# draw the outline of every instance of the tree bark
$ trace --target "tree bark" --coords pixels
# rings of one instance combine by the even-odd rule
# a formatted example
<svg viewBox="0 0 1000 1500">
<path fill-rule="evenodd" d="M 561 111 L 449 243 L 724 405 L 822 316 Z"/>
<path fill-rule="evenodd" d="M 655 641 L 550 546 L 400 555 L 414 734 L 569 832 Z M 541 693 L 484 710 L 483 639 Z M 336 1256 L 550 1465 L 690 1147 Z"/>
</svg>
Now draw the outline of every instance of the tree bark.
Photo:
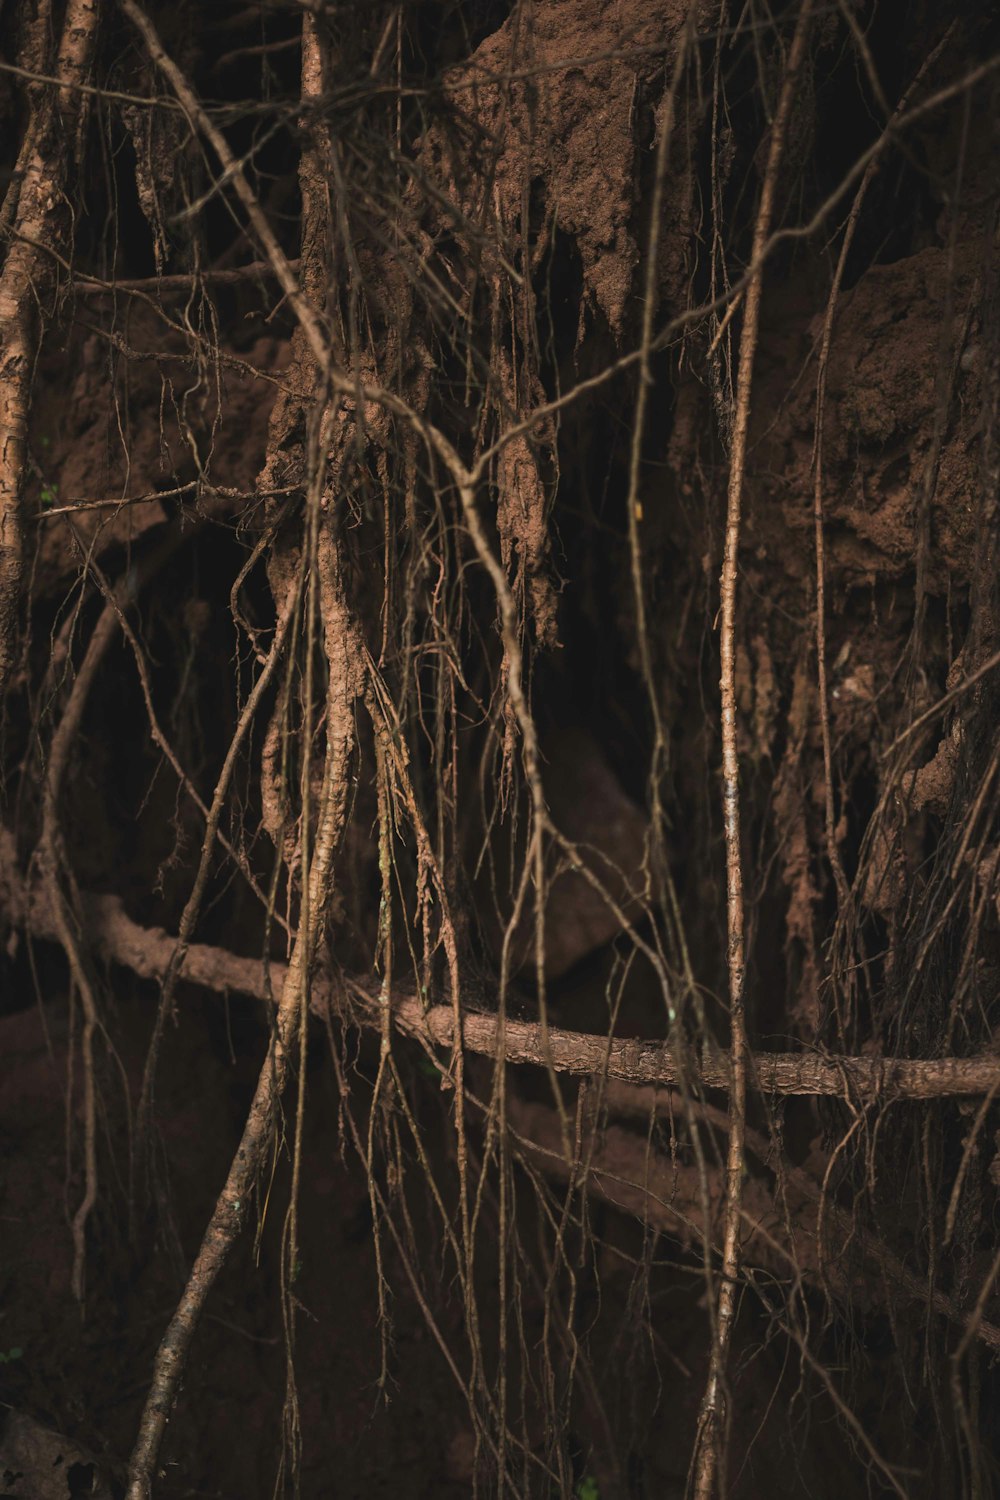
<svg viewBox="0 0 1000 1500">
<path fill-rule="evenodd" d="M 25 551 L 23 507 L 32 383 L 40 345 L 43 317 L 56 286 L 57 262 L 49 252 L 61 241 L 66 223 L 68 167 L 79 154 L 89 95 L 81 89 L 93 59 L 98 17 L 98 0 L 68 0 L 56 66 L 58 93 L 49 85 L 33 85 L 34 109 L 29 124 L 21 179 L 10 186 L 18 194 L 9 248 L 0 277 L 0 700 L 8 688 L 17 655 L 18 620 Z"/>
</svg>

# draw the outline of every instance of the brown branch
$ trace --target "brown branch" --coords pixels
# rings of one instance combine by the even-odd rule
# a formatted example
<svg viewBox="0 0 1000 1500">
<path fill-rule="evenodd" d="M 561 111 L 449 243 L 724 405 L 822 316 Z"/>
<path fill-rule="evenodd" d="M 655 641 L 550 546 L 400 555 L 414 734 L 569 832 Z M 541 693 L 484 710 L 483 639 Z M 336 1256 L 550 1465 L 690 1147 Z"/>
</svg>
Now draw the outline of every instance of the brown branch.
<svg viewBox="0 0 1000 1500">
<path fill-rule="evenodd" d="M 303 919 L 282 979 L 271 1038 L 242 1135 L 180 1300 L 157 1351 L 149 1389 L 129 1467 L 128 1500 L 148 1500 L 166 1426 L 196 1328 L 211 1289 L 243 1227 L 262 1160 L 272 1140 L 281 1099 L 302 1031 L 316 947 L 331 893 L 333 860 L 345 816 L 348 763 L 353 749 L 353 701 L 357 691 L 357 642 L 347 609 L 341 577 L 327 566 L 322 579 L 322 608 L 329 675 L 326 709 L 326 751 L 322 791 L 318 800 L 315 835 L 308 852 L 303 839 Z M 167 973 L 180 972 L 177 945 L 171 944 Z M 317 493 L 323 479 L 321 467 L 315 479 Z"/>
<path fill-rule="evenodd" d="M 157 293 L 180 291 L 186 292 L 203 285 L 239 285 L 255 278 L 276 279 L 276 272 L 270 261 L 265 259 L 228 269 L 209 269 L 193 273 L 171 274 L 162 276 L 107 281 L 85 273 L 75 273 L 72 290 L 78 295 Z M 298 259 L 289 259 L 289 269 L 297 271 L 299 267 Z"/>
<path fill-rule="evenodd" d="M 767 1094 L 897 1099 L 926 1099 L 984 1094 L 1000 1079 L 1000 1056 L 919 1060 L 859 1057 L 825 1057 L 815 1054 L 750 1053 L 748 1085 Z M 729 1091 L 730 1081 L 729 1061 L 723 1056 L 706 1059 L 697 1070 L 689 1056 L 680 1061 L 666 1043 L 629 1039 L 613 1039 L 548 1027 L 548 1047 L 543 1045 L 541 1027 L 536 1023 L 507 1019 L 504 1055 L 508 1062 L 545 1066 L 548 1055 L 557 1071 L 581 1076 L 606 1074 L 610 1078 L 645 1084 L 688 1084 Z M 441 1046 L 453 1045 L 453 1019 L 450 1007 L 437 1005 L 424 1012 L 418 997 L 398 994 L 393 997 L 395 1023 L 403 1030 Z M 499 1022 L 493 1014 L 474 1012 L 463 1016 L 463 1041 L 469 1050 L 495 1057 Z"/>
<path fill-rule="evenodd" d="M 66 9 L 56 69 L 59 92 L 37 102 L 26 133 L 26 159 L 18 162 L 23 174 L 19 188 L 13 236 L 0 277 L 0 698 L 4 693 L 14 666 L 24 555 L 23 498 L 32 385 L 40 338 L 40 313 L 51 291 L 53 279 L 49 260 L 30 240 L 46 246 L 66 231 L 66 182 L 74 147 L 84 123 L 84 95 L 78 91 L 90 65 L 97 26 L 97 8 L 93 0 L 71 0 Z"/>
<path fill-rule="evenodd" d="M 751 1081 L 770 1094 L 843 1096 L 846 1092 L 859 1099 L 933 1099 L 988 1094 L 1000 1087 L 1000 1056 L 922 1060 L 753 1054 Z M 611 1114 L 642 1116 L 684 1106 L 663 1089 L 681 1082 L 682 1067 L 665 1044 L 628 1040 L 608 1039 L 549 1027 L 547 1049 L 538 1024 L 506 1019 L 504 1056 L 509 1063 L 544 1067 L 549 1056 L 558 1071 L 579 1076 L 607 1076 L 605 1103 Z M 697 1181 L 677 1178 L 671 1164 L 672 1191 L 637 1170 L 633 1146 L 626 1151 L 623 1132 L 616 1134 L 607 1149 L 593 1155 L 587 1186 L 627 1213 L 634 1213 L 680 1237 L 702 1233 Z M 126 967 L 145 980 L 160 981 L 170 966 L 177 940 L 160 928 L 145 928 L 131 919 L 116 896 L 91 895 L 80 898 L 87 938 L 102 960 Z M 181 970 L 181 980 L 219 993 L 242 994 L 270 1005 L 288 982 L 287 966 L 239 956 L 212 945 L 190 944 Z M 772 1164 L 771 1142 L 755 1131 L 746 1131 L 745 1145 L 761 1162 L 782 1174 L 796 1232 L 794 1266 L 820 1285 L 817 1227 L 805 1221 L 809 1206 L 819 1203 L 822 1188 L 802 1168 Z M 874 1237 L 862 1232 L 839 1206 L 826 1202 L 823 1222 L 835 1226 L 906 1295 L 926 1303 L 957 1326 L 967 1327 L 967 1314 L 945 1294 L 931 1290 Z M 27 893 L 17 873 L 12 835 L 0 829 L 0 908 L 12 923 L 27 927 L 35 938 L 58 940 L 58 930 L 45 887 Z M 449 1004 L 425 1008 L 417 995 L 395 992 L 391 1001 L 395 1026 L 429 1048 L 454 1049 L 454 1014 Z M 777 1252 L 786 1272 L 794 1261 L 777 1214 L 759 1194 L 741 1209 L 741 1222 L 750 1225 L 758 1263 L 771 1264 Z M 549 1111 L 532 1126 L 520 1105 L 511 1120 L 547 1175 L 565 1173 L 566 1161 L 555 1135 L 546 1147 L 557 1118 Z M 463 1016 L 462 1039 L 466 1049 L 494 1060 L 500 1034 L 499 1017 L 485 1011 Z M 351 1019 L 378 1031 L 383 1014 L 377 986 L 353 981 L 348 988 L 357 1004 Z M 690 1061 L 684 1063 L 685 1084 L 726 1090 L 730 1081 L 725 1058 L 702 1065 L 699 1080 L 692 1079 Z M 333 1002 L 329 986 L 315 980 L 310 993 L 313 1012 L 326 1016 Z M 718 1129 L 728 1129 L 728 1116 L 720 1109 L 694 1101 L 688 1105 Z M 981 1321 L 974 1336 L 1000 1352 L 1000 1329 Z M 722 1189 L 712 1200 L 717 1215 Z"/>
<path fill-rule="evenodd" d="M 144 96 L 104 88 L 79 82 L 71 82 L 66 78 L 0 61 L 0 72 L 21 78 L 28 82 L 54 87 L 67 94 L 78 94 L 82 99 L 90 98 L 132 104 L 140 107 L 165 109 L 178 111 L 182 108 L 171 96 Z"/>
<path fill-rule="evenodd" d="M 279 489 L 256 488 L 246 491 L 212 484 L 200 479 L 165 490 L 148 492 L 134 496 L 112 496 L 91 500 L 86 499 L 72 500 L 61 506 L 46 507 L 29 518 L 41 522 L 53 517 L 107 509 L 118 509 L 172 499 L 179 499 L 188 494 L 194 494 L 203 499 L 206 495 L 221 498 L 231 502 L 255 502 L 266 496 L 289 494 L 301 489 L 301 485 L 283 487 Z"/>
<path fill-rule="evenodd" d="M 748 1086 L 764 1094 L 840 1097 L 856 1101 L 925 1100 L 984 1096 L 1000 1084 L 1000 1055 L 915 1059 L 758 1052 L 749 1054 Z M 539 1023 L 506 1018 L 503 1054 L 509 1063 L 545 1067 L 549 1054 L 556 1071 L 576 1076 L 602 1076 L 635 1084 L 678 1086 L 684 1077 L 690 1086 L 728 1091 L 731 1080 L 726 1056 L 705 1057 L 697 1070 L 690 1055 L 679 1061 L 667 1044 L 659 1041 L 612 1038 L 549 1026 L 546 1048 Z M 141 978 L 161 981 L 176 947 L 176 939 L 161 928 L 146 928 L 129 918 L 118 896 L 80 895 L 89 943 L 102 960 L 129 968 Z M 179 979 L 221 993 L 241 994 L 269 1004 L 285 983 L 286 965 L 273 960 L 266 971 L 261 959 L 244 957 L 211 945 L 193 943 L 187 948 Z M 43 891 L 26 891 L 18 873 L 12 834 L 0 829 L 0 908 L 11 925 L 26 927 L 36 939 L 55 940 L 58 934 Z M 455 1035 L 454 1011 L 448 1003 L 425 1008 L 419 996 L 399 990 L 392 993 L 393 1018 L 398 1028 L 428 1046 L 452 1049 Z M 467 1050 L 492 1058 L 498 1054 L 499 1018 L 490 1011 L 467 1011 L 462 1018 L 462 1041 Z M 353 979 L 347 987 L 357 1004 L 352 1019 L 378 1029 L 381 1019 L 377 985 Z M 324 1016 L 333 1002 L 329 987 L 318 979 L 312 984 L 312 1009 Z"/>
<path fill-rule="evenodd" d="M 740 1278 L 761 1295 L 758 1267 L 786 1281 L 790 1275 L 857 1302 L 859 1295 L 878 1294 L 888 1281 L 902 1294 L 929 1305 L 963 1331 L 960 1351 L 974 1338 L 1000 1353 L 1000 1328 L 980 1319 L 986 1291 L 995 1277 L 991 1273 L 973 1309 L 965 1309 L 912 1274 L 877 1238 L 868 1234 L 839 1206 L 828 1207 L 828 1219 L 837 1225 L 843 1246 L 853 1245 L 861 1258 L 879 1268 L 881 1280 L 859 1279 L 858 1262 L 833 1264 L 821 1248 L 822 1219 L 813 1219 L 812 1207 L 822 1199 L 822 1188 L 803 1169 L 773 1162 L 772 1143 L 755 1132 L 747 1131 L 747 1145 L 780 1179 L 780 1196 L 759 1179 L 751 1181 L 741 1212 L 751 1255 L 745 1256 Z M 537 1103 L 512 1100 L 509 1112 L 521 1165 L 600 1197 L 621 1211 L 658 1228 L 689 1247 L 704 1235 L 699 1222 L 707 1189 L 700 1171 L 650 1149 L 648 1140 L 612 1124 L 598 1124 L 588 1115 L 585 1140 L 575 1161 L 568 1163 L 560 1147 L 560 1134 L 554 1112 Z M 679 1092 L 614 1084 L 604 1095 L 604 1113 L 649 1118 L 651 1113 L 679 1116 L 686 1105 Z M 829 1374 L 809 1350 L 801 1330 L 782 1320 L 781 1326 L 820 1375 L 836 1405 L 868 1443 L 855 1417 L 848 1411 Z M 715 1231 L 725 1191 L 721 1173 L 716 1169 L 709 1174 L 707 1192 Z M 694 1105 L 699 1114 L 719 1129 L 728 1129 L 728 1116 L 709 1106 Z"/>
<path fill-rule="evenodd" d="M 332 358 L 332 350 L 323 319 L 310 296 L 309 276 L 298 280 L 240 164 L 182 72 L 164 48 L 152 23 L 137 0 L 118 0 L 122 10 L 141 35 L 152 60 L 170 82 L 193 129 L 198 128 L 209 141 L 223 171 L 218 184 L 229 183 L 242 206 L 320 370 L 332 391 L 351 399 L 375 402 L 406 422 L 434 448 L 463 497 L 472 493 L 484 470 L 481 459 L 474 474 L 469 472 L 444 434 L 396 394 L 377 384 L 370 384 L 337 367 Z"/>
<path fill-rule="evenodd" d="M 207 885 L 225 803 L 242 747 L 277 668 L 283 657 L 295 614 L 296 595 L 294 591 L 278 617 L 270 650 L 243 706 L 217 781 L 210 806 L 204 811 L 205 827 L 197 872 L 182 913 L 173 955 L 164 973 L 156 1023 L 148 1051 L 138 1109 L 139 1129 L 144 1129 L 148 1120 L 160 1043 L 167 1018 L 172 1012 L 174 990 L 192 934 L 199 916 Z"/>
<path fill-rule="evenodd" d="M 728 1349 L 736 1310 L 744 1181 L 744 1136 L 749 1047 L 745 1014 L 745 921 L 742 873 L 736 669 L 736 608 L 743 491 L 751 409 L 751 392 L 757 345 L 763 278 L 761 269 L 747 285 L 733 420 L 724 554 L 720 588 L 721 723 L 724 821 L 727 880 L 727 911 L 731 1054 L 730 1126 L 727 1149 L 725 1234 L 710 1369 L 701 1411 L 695 1461 L 694 1500 L 711 1500 L 722 1459 L 724 1440 L 725 1390 Z M 808 34 L 812 0 L 802 0 L 772 129 L 750 261 L 762 262 L 774 213 L 780 164 Z"/>
</svg>

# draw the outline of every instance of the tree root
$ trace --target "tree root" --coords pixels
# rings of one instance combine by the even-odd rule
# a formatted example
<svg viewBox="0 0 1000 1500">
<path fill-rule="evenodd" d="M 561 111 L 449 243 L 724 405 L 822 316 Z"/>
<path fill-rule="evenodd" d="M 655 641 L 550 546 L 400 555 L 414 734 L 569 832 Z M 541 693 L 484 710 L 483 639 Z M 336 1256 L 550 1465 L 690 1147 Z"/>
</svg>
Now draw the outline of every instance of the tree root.
<svg viewBox="0 0 1000 1500">
<path fill-rule="evenodd" d="M 1000 1084 L 1000 1054 L 924 1059 L 759 1052 L 750 1054 L 750 1087 L 769 1095 L 838 1097 L 860 1102 L 982 1097 Z M 681 1083 L 681 1068 L 666 1043 L 636 1039 L 611 1039 L 549 1026 L 547 1051 L 538 1024 L 506 1018 L 504 1054 L 508 1062 L 545 1067 L 549 1051 L 555 1071 L 577 1076 L 602 1076 L 632 1084 L 669 1086 Z M 162 980 L 176 947 L 176 939 L 161 928 L 147 928 L 131 920 L 118 896 L 80 894 L 89 943 L 102 960 L 129 968 L 140 978 Z M 179 979 L 221 993 L 241 994 L 269 1004 L 285 983 L 286 965 L 272 960 L 266 974 L 261 959 L 243 957 L 212 945 L 193 943 L 187 949 Z M 24 927 L 37 939 L 59 941 L 55 919 L 43 889 L 26 890 L 17 870 L 12 834 L 0 828 L 0 910 L 11 927 Z M 454 1012 L 449 1004 L 426 1006 L 418 996 L 399 989 L 392 994 L 393 1018 L 397 1028 L 429 1047 L 451 1048 L 454 1043 Z M 495 1013 L 469 1010 L 462 1018 L 463 1043 L 469 1051 L 495 1058 L 499 1027 Z M 378 1030 L 382 1021 L 376 986 L 350 979 L 348 988 L 357 1005 L 351 1019 Z M 705 1056 L 690 1083 L 728 1092 L 730 1080 L 726 1057 Z M 311 988 L 311 1009 L 322 1017 L 334 1001 L 328 985 L 318 976 Z M 686 1058 L 687 1077 L 694 1064 Z"/>
<path fill-rule="evenodd" d="M 860 1260 L 877 1266 L 885 1282 L 965 1330 L 969 1318 L 962 1308 L 909 1271 L 881 1241 L 867 1233 L 801 1168 L 774 1162 L 772 1144 L 762 1133 L 746 1130 L 745 1147 L 778 1177 L 778 1195 L 756 1178 L 746 1186 L 740 1222 L 755 1263 L 855 1300 L 871 1283 L 842 1271 L 820 1241 L 831 1229 L 842 1243 L 851 1238 Z M 1000 1058 L 992 1056 L 919 1060 L 751 1053 L 749 1078 L 764 1094 L 848 1097 L 854 1101 L 925 1100 L 986 1095 L 1000 1083 Z M 558 1072 L 605 1079 L 604 1110 L 611 1115 L 640 1117 L 683 1108 L 669 1087 L 681 1082 L 681 1069 L 665 1043 L 624 1040 L 606 1038 L 549 1027 L 545 1039 L 539 1024 L 507 1019 L 503 1031 L 506 1061 L 544 1067 L 548 1059 Z M 681 1239 L 700 1234 L 701 1205 L 696 1170 L 660 1158 L 622 1126 L 608 1126 L 595 1144 L 585 1185 L 609 1202 Z M 129 968 L 142 979 L 161 980 L 176 952 L 176 940 L 161 929 L 146 928 L 130 920 L 117 896 L 81 896 L 87 939 L 100 959 Z M 210 945 L 191 943 L 186 952 L 179 979 L 220 993 L 241 994 L 266 1003 L 288 991 L 291 967 L 276 961 L 269 966 Z M 58 916 L 52 912 L 46 885 L 27 892 L 17 873 L 11 834 L 0 829 L 0 912 L 39 939 L 59 940 Z M 452 1007 L 442 1003 L 425 1009 L 419 996 L 395 990 L 391 999 L 395 1027 L 422 1043 L 448 1084 L 447 1064 L 435 1049 L 453 1050 L 455 1025 Z M 524 1150 L 546 1174 L 565 1180 L 570 1169 L 551 1109 L 512 1101 L 510 1120 Z M 496 1015 L 478 1011 L 463 1016 L 463 1043 L 468 1050 L 495 1059 L 500 1028 Z M 349 980 L 350 1020 L 378 1031 L 384 1018 L 377 987 Z M 703 1062 L 697 1080 L 684 1070 L 689 1086 L 729 1090 L 727 1059 Z M 310 1008 L 322 1018 L 341 1006 L 329 986 L 319 977 L 311 986 Z M 974 1335 L 990 1348 L 1000 1352 L 1000 1328 L 980 1320 Z M 694 1102 L 708 1123 L 725 1130 L 729 1118 L 722 1110 Z M 718 1191 L 710 1204 L 716 1222 L 723 1189 L 717 1172 L 710 1180 Z"/>
</svg>

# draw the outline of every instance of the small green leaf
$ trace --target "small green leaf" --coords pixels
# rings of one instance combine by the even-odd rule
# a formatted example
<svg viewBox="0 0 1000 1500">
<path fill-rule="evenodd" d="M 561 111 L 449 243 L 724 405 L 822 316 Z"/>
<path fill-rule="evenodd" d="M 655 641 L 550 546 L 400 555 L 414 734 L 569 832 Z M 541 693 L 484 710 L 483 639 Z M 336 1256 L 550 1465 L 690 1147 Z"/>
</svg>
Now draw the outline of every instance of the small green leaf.
<svg viewBox="0 0 1000 1500">
<path fill-rule="evenodd" d="M 596 1480 L 591 1474 L 582 1479 L 577 1487 L 576 1494 L 577 1500 L 600 1500 L 600 1494 L 598 1485 Z"/>
<path fill-rule="evenodd" d="M 0 1352 L 0 1364 L 7 1364 L 19 1360 L 23 1357 L 23 1349 L 17 1345 L 9 1349 L 6 1353 Z"/>
</svg>

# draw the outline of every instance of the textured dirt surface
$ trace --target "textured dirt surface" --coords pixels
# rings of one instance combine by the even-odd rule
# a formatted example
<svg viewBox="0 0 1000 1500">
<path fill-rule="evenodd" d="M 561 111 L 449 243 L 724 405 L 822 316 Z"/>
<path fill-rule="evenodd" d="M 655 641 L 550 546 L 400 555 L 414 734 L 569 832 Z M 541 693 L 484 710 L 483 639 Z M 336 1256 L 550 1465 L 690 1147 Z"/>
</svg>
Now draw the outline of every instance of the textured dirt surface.
<svg viewBox="0 0 1000 1500">
<path fill-rule="evenodd" d="M 184 352 L 184 339 L 140 302 L 127 319 L 127 347 L 146 356 L 126 369 L 119 349 L 96 333 L 70 332 L 65 349 L 47 349 L 32 423 L 36 475 L 28 497 L 29 508 L 38 517 L 39 543 L 34 586 L 39 597 L 56 593 L 77 571 L 86 552 L 99 559 L 112 548 L 125 548 L 167 518 L 163 504 L 155 499 L 139 504 L 110 505 L 74 514 L 71 527 L 48 513 L 62 506 L 105 500 L 113 502 L 189 486 L 187 502 L 196 503 L 195 480 L 211 490 L 212 480 L 249 497 L 264 457 L 268 416 L 288 361 L 288 340 L 262 336 L 226 364 L 209 356 L 197 367 Z"/>
<path fill-rule="evenodd" d="M 540 257 L 555 230 L 572 238 L 581 258 L 585 292 L 616 334 L 622 333 L 638 261 L 638 160 L 653 124 L 645 99 L 663 65 L 662 42 L 669 38 L 668 71 L 690 8 L 673 0 L 632 0 L 609 7 L 600 0 L 547 0 L 525 12 L 519 10 L 476 50 L 469 67 L 449 82 L 457 110 L 467 111 L 489 131 L 488 160 L 497 216 L 508 233 L 520 232 L 523 215 L 541 216 L 545 226 L 534 245 L 533 257 Z M 667 232 L 663 266 L 678 260 L 689 228 L 684 209 L 690 184 L 682 175 L 672 196 L 679 210 Z"/>
</svg>

